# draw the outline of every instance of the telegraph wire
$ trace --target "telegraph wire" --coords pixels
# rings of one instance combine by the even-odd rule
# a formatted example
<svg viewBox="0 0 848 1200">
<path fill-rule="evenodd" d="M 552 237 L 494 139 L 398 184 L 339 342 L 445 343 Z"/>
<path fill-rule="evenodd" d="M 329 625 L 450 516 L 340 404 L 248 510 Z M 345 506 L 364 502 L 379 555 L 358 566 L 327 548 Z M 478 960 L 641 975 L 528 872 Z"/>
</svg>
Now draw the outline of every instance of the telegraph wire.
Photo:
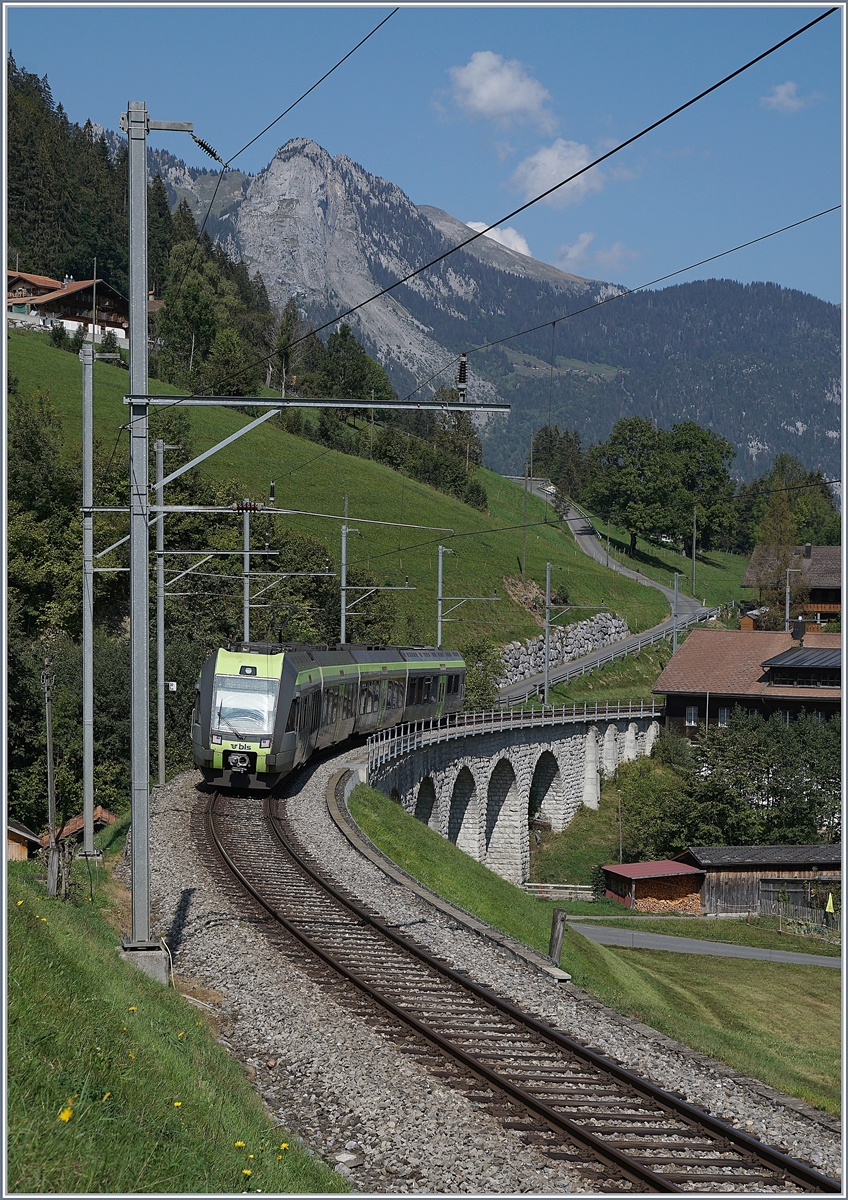
<svg viewBox="0 0 848 1200">
<path fill-rule="evenodd" d="M 235 159 L 276 124 L 325 80 L 350 57 L 385 24 L 400 10 L 397 6 L 355 46 L 331 68 L 314 84 L 259 133 L 234 154 L 228 161 L 226 166 L 230 165 Z"/>
<path fill-rule="evenodd" d="M 502 344 L 508 341 L 535 332 L 585 313 L 626 296 L 633 295 L 647 288 L 746 248 L 833 212 L 842 208 L 840 203 L 817 213 L 684 267 L 654 279 L 631 289 L 626 289 L 604 298 L 582 308 L 493 341 L 481 344 L 468 350 L 468 354 L 479 352 Z M 402 402 L 411 398 L 418 391 L 447 370 L 459 360 L 454 356 L 451 360 L 418 385 L 404 397 Z"/>
<path fill-rule="evenodd" d="M 834 6 L 709 87 L 581 168 L 483 229 L 473 233 L 455 246 L 432 259 L 364 300 L 336 315 L 330 320 L 292 342 L 290 348 L 312 334 L 317 334 L 337 324 L 362 308 L 411 280 L 532 206 L 634 143 L 763 60 L 840 9 Z M 252 362 L 228 378 L 236 378 L 247 370 L 270 361 L 275 356 L 273 352 Z"/>
<path fill-rule="evenodd" d="M 219 174 L 214 191 L 196 239 L 191 257 L 178 287 L 177 294 L 178 298 L 185 279 L 193 263 L 195 251 L 201 239 L 213 207 L 221 183 L 232 162 L 276 124 L 313 91 L 349 58 L 393 16 L 400 10 L 397 6 L 376 26 L 318 80 L 272 121 L 259 133 L 224 162 L 209 144 L 192 133 L 192 138 L 201 149 L 220 164 L 222 168 Z"/>
</svg>

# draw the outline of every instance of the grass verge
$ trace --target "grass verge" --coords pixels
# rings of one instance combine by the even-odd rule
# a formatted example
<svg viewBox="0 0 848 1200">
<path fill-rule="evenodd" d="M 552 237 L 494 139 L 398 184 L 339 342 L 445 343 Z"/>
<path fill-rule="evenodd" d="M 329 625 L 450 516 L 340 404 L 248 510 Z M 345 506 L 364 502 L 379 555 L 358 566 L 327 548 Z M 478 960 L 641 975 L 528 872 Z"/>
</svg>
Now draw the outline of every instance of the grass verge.
<svg viewBox="0 0 848 1200">
<path fill-rule="evenodd" d="M 343 1179 L 270 1120 L 239 1064 L 217 1044 L 211 1025 L 175 991 L 165 989 L 117 956 L 117 937 L 109 919 L 116 902 L 100 871 L 91 902 L 87 875 L 80 877 L 71 902 L 48 899 L 35 862 L 8 864 L 8 1116 L 7 1167 L 9 1191 L 32 1193 L 316 1193 L 348 1191 Z"/>
<path fill-rule="evenodd" d="M 559 833 L 542 832 L 538 846 L 531 849 L 531 881 L 591 885 L 591 872 L 593 867 L 619 861 L 618 793 L 614 780 L 603 780 L 599 806 L 597 811 L 581 805 L 566 829 Z M 600 906 L 592 904 L 586 910 L 600 915 L 603 911 Z M 620 913 L 622 907 L 616 903 L 610 911 Z"/>
<path fill-rule="evenodd" d="M 610 556 L 623 565 L 638 571 L 644 576 L 667 587 L 674 588 L 674 572 L 681 574 L 678 585 L 680 594 L 692 596 L 692 557 L 685 557 L 672 547 L 654 544 L 638 537 L 634 557 L 629 555 L 630 537 L 624 529 L 611 524 L 609 542 Z M 709 606 L 727 605 L 732 601 L 752 598 L 750 591 L 743 591 L 740 586 L 750 556 L 714 550 L 702 551 L 699 546 L 696 553 L 694 598 L 705 600 Z M 607 523 L 598 517 L 593 517 L 594 525 L 601 535 L 602 545 L 606 548 Z"/>
<path fill-rule="evenodd" d="M 571 973 L 574 983 L 617 1010 L 777 1088 L 835 1114 L 840 1110 L 840 974 L 830 969 L 649 951 L 622 950 L 599 946 L 572 929 L 566 929 L 561 965 Z M 497 876 L 411 816 L 381 793 L 361 785 L 350 797 L 350 812 L 369 837 L 396 863 L 434 891 L 531 947 L 547 952 L 552 908 L 574 906 L 536 900 Z"/>
</svg>

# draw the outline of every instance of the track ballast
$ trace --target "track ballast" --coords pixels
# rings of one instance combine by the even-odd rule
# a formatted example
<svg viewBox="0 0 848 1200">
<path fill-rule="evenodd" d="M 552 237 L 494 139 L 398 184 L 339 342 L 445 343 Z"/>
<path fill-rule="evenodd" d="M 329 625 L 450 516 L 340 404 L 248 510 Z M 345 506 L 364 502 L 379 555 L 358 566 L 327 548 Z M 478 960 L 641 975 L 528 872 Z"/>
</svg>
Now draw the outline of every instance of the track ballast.
<svg viewBox="0 0 848 1200">
<path fill-rule="evenodd" d="M 223 864 L 279 928 L 284 929 L 315 959 L 382 1010 L 385 1033 L 425 1061 L 435 1075 L 457 1087 L 552 1159 L 565 1160 L 603 1191 L 698 1192 L 841 1192 L 840 1184 L 664 1091 L 508 1002 L 435 957 L 321 876 L 284 821 L 281 802 L 269 797 L 263 803 L 227 805 L 228 796 L 216 792 L 207 804 L 207 827 Z"/>
</svg>

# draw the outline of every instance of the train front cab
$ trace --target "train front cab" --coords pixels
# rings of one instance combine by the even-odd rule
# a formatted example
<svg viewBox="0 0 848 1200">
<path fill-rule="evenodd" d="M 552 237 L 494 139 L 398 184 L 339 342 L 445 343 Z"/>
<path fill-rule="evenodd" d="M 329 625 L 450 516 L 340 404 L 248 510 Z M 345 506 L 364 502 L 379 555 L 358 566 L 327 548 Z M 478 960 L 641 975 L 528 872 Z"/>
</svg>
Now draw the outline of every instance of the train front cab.
<svg viewBox="0 0 848 1200">
<path fill-rule="evenodd" d="M 282 652 L 264 654 L 243 650 L 228 651 L 220 650 L 204 664 L 198 684 L 192 723 L 192 737 L 195 763 L 211 787 L 269 791 L 294 766 L 296 735 L 289 721 L 296 672 Z"/>
</svg>

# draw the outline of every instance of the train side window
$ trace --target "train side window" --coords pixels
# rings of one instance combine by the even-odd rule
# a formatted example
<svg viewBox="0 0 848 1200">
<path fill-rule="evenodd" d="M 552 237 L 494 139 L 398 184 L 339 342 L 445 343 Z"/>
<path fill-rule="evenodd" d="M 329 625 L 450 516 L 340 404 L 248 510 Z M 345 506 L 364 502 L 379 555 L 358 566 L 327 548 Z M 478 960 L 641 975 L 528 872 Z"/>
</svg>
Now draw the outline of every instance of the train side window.
<svg viewBox="0 0 848 1200">
<path fill-rule="evenodd" d="M 289 711 L 286 727 L 286 732 L 293 732 L 297 727 L 297 722 L 299 703 L 298 698 L 293 698 Z"/>
</svg>

